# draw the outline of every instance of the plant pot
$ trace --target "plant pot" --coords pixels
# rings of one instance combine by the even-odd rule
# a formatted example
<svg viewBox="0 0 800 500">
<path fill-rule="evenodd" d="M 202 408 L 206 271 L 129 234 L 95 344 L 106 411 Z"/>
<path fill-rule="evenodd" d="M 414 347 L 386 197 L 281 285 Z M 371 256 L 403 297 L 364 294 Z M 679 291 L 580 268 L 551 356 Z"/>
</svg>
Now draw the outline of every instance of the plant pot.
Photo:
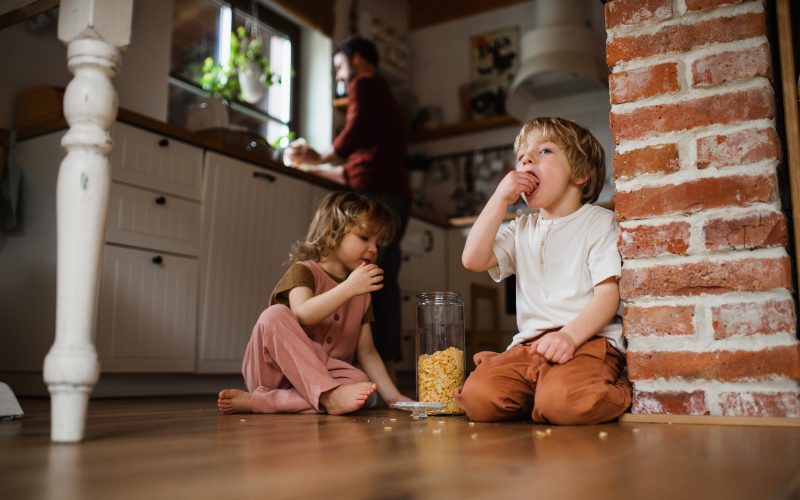
<svg viewBox="0 0 800 500">
<path fill-rule="evenodd" d="M 264 97 L 265 89 L 260 80 L 261 71 L 258 65 L 252 62 L 248 62 L 240 68 L 238 74 L 241 91 L 241 99 L 250 104 L 258 104 Z"/>
</svg>

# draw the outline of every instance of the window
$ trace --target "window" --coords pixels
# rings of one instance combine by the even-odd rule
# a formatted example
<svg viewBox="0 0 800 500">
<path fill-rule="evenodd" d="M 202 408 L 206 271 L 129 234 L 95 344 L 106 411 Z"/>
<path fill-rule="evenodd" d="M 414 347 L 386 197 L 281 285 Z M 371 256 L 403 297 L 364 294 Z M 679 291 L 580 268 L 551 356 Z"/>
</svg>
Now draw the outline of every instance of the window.
<svg viewBox="0 0 800 500">
<path fill-rule="evenodd" d="M 173 27 L 169 84 L 169 122 L 190 129 L 202 129 L 219 127 L 250 132 L 265 137 L 269 143 L 295 129 L 296 101 L 296 79 L 292 77 L 298 66 L 299 27 L 270 11 L 258 2 L 206 0 L 174 0 Z M 225 105 L 211 99 L 210 93 L 202 89 L 200 83 L 205 57 L 212 57 L 216 61 L 226 61 L 230 54 L 231 34 L 240 26 L 245 27 L 252 37 L 257 38 L 262 42 L 263 52 L 280 81 L 266 89 L 265 95 L 260 101 L 250 104 L 234 99 Z"/>
</svg>

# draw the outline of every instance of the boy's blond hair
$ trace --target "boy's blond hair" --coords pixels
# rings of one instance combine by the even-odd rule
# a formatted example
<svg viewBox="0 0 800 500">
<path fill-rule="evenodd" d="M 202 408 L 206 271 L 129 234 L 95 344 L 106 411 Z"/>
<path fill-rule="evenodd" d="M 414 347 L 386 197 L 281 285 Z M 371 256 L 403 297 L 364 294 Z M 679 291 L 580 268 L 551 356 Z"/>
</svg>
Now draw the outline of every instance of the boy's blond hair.
<svg viewBox="0 0 800 500">
<path fill-rule="evenodd" d="M 572 121 L 558 117 L 537 117 L 524 123 L 514 142 L 514 148 L 515 156 L 531 132 L 538 132 L 547 140 L 557 143 L 563 150 L 568 160 L 572 173 L 572 180 L 587 179 L 581 186 L 582 190 L 581 203 L 593 203 L 598 199 L 605 180 L 605 155 L 602 147 L 599 142 L 589 131 Z"/>
<path fill-rule="evenodd" d="M 304 241 L 298 241 L 290 250 L 290 263 L 308 259 L 318 261 L 331 253 L 351 230 L 357 227 L 371 234 L 378 234 L 378 245 L 384 245 L 392 239 L 397 223 L 397 217 L 394 212 L 381 202 L 350 191 L 341 191 L 328 194 L 322 200 L 313 218 Z"/>
</svg>

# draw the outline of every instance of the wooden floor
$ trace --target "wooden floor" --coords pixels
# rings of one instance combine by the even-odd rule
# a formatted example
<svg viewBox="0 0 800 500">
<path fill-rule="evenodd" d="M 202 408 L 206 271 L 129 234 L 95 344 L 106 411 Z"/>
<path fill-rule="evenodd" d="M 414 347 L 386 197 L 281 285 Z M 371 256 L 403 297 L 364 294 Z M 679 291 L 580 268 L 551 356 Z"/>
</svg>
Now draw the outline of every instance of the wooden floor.
<svg viewBox="0 0 800 500">
<path fill-rule="evenodd" d="M 506 500 L 520 498 L 599 499 L 800 499 L 800 432 L 799 428 L 617 423 L 582 427 L 541 426 L 529 423 L 473 424 L 463 417 L 432 417 L 425 421 L 410 421 L 406 412 L 382 409 L 342 417 L 307 415 L 218 415 L 213 397 L 91 400 L 86 441 L 77 445 L 52 445 L 49 441 L 49 402 L 45 399 L 20 401 L 27 415 L 20 420 L 0 422 L 0 497 L 7 499 L 233 499 L 238 498 L 269 499 L 447 499 L 480 498 Z"/>
</svg>

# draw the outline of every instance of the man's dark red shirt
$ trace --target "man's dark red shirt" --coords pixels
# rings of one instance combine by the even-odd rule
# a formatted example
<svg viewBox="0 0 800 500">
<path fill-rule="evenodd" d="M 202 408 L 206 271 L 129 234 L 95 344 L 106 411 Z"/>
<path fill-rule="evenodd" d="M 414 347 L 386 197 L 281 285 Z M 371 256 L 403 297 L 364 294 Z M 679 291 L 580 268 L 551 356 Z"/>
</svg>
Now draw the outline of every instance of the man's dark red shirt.
<svg viewBox="0 0 800 500">
<path fill-rule="evenodd" d="M 349 187 L 355 191 L 390 194 L 406 198 L 411 198 L 405 166 L 406 149 L 405 126 L 399 106 L 389 85 L 383 78 L 374 73 L 357 75 L 348 85 L 348 105 L 345 127 L 334 141 L 333 148 L 338 156 L 347 160 L 344 166 L 344 176 Z"/>
</svg>

